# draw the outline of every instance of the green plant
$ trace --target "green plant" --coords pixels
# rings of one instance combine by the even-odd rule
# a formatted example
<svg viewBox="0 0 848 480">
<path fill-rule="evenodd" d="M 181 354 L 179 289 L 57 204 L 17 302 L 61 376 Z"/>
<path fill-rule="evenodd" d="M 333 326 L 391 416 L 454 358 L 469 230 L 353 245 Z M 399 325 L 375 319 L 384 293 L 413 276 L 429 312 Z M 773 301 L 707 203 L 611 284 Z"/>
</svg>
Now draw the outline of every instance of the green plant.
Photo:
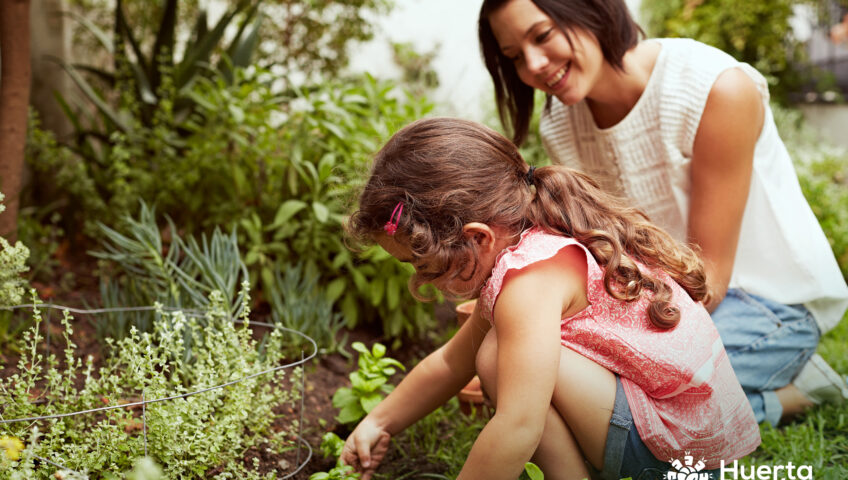
<svg viewBox="0 0 848 480">
<path fill-rule="evenodd" d="M 540 468 L 531 462 L 527 462 L 520 478 L 520 480 L 544 480 L 544 475 Z"/>
<path fill-rule="evenodd" d="M 242 317 L 243 325 L 237 326 L 228 314 L 224 297 L 216 291 L 210 297 L 210 304 L 203 317 L 190 317 L 181 312 L 160 312 L 162 319 L 149 334 L 132 330 L 128 338 L 108 342 L 110 348 L 101 368 L 95 368 L 93 358 L 81 359 L 71 338 L 73 320 L 66 310 L 63 319 L 65 347 L 62 357 L 41 354 L 41 308 L 33 308 L 34 327 L 25 334 L 25 352 L 18 364 L 18 371 L 0 383 L 0 408 L 3 420 L 60 414 L 186 394 L 242 378 L 238 383 L 163 402 L 151 403 L 144 408 L 121 408 L 42 421 L 10 423 L 0 426 L 0 435 L 31 439 L 18 460 L 0 459 L 0 478 L 10 478 L 8 473 L 20 470 L 33 472 L 25 478 L 50 479 L 50 470 L 37 456 L 79 472 L 119 476 L 146 454 L 162 467 L 164 478 L 199 478 L 217 466 L 223 478 L 261 478 L 241 462 L 245 451 L 266 443 L 278 450 L 292 448 L 297 421 L 293 418 L 279 432 L 271 428 L 278 416 L 274 407 L 294 404 L 300 395 L 281 386 L 284 375 L 291 375 L 293 385 L 299 384 L 300 369 L 270 371 L 281 362 L 286 340 L 281 330 L 272 331 L 262 350 L 252 336 L 245 308 Z M 183 336 L 189 331 L 193 341 L 190 353 Z"/>
<path fill-rule="evenodd" d="M 353 468 L 343 464 L 340 457 L 342 453 L 344 445 L 344 441 L 334 433 L 328 432 L 322 438 L 320 448 L 325 458 L 335 458 L 336 462 L 335 466 L 327 472 L 319 472 L 311 475 L 308 480 L 353 480 L 361 478 L 360 474 L 354 472 Z"/>
<path fill-rule="evenodd" d="M 21 299 L 24 292 L 25 281 L 20 275 L 27 270 L 26 261 L 29 255 L 29 250 L 22 242 L 18 241 L 12 246 L 5 238 L 0 237 L 0 306 L 7 306 L 21 304 Z M 4 212 L 5 206 L 1 203 L 5 196 L 0 191 L 0 213 Z"/>
<path fill-rule="evenodd" d="M 773 97 L 785 103 L 790 93 L 796 93 L 809 79 L 812 69 L 808 66 L 801 43 L 792 34 L 790 18 L 794 15 L 793 8 L 798 2 L 793 0 L 750 0 L 743 2 L 727 0 L 694 1 L 682 0 L 647 0 L 642 3 L 642 11 L 647 20 L 647 30 L 651 36 L 692 38 L 714 46 L 753 66 L 767 77 Z"/>
<path fill-rule="evenodd" d="M 235 317 L 243 311 L 244 291 L 239 291 L 239 284 L 248 278 L 246 268 L 241 259 L 235 231 L 227 236 L 216 229 L 209 239 L 202 234 L 200 243 L 193 237 L 182 238 L 173 222 L 168 220 L 168 244 L 162 242 L 166 232 L 160 231 L 155 219 L 155 212 L 142 202 L 139 219 L 125 218 L 127 235 L 100 224 L 103 232 L 102 251 L 89 252 L 95 257 L 109 261 L 113 268 L 109 281 L 101 284 L 102 299 L 106 307 L 148 306 L 158 302 L 170 307 L 185 308 L 204 308 L 208 306 L 210 292 L 217 291 L 224 296 L 227 313 Z M 152 325 L 152 315 L 148 312 L 115 312 L 108 322 L 97 322 L 98 337 L 123 337 L 132 326 L 148 332 Z"/>
<path fill-rule="evenodd" d="M 818 134 L 803 121 L 803 117 L 799 111 L 772 105 L 775 119 L 781 135 L 793 160 L 803 192 L 831 245 L 844 277 L 848 280 L 848 151 L 829 144 L 821 139 Z"/>
<path fill-rule="evenodd" d="M 302 264 L 276 269 L 272 283 L 265 283 L 269 288 L 264 292 L 271 308 L 271 315 L 274 323 L 300 332 L 315 340 L 319 347 L 319 352 L 324 354 L 340 351 L 346 343 L 347 334 L 342 338 L 338 338 L 344 323 L 342 315 L 333 311 L 332 304 L 327 298 L 323 290 L 318 287 L 319 272 L 305 268 Z M 292 347 L 299 347 L 298 343 L 293 343 Z"/>
<path fill-rule="evenodd" d="M 6 307 L 20 304 L 27 284 L 25 279 L 21 275 L 28 270 L 26 263 L 29 256 L 29 249 L 20 241 L 16 241 L 13 246 L 4 238 L 0 236 L 0 307 Z M 0 308 L 0 349 L 20 350 L 17 345 L 20 332 L 28 325 L 25 319 L 11 311 Z M 0 214 L 4 211 L 5 207 L 2 203 L 4 196 L 0 191 Z"/>
<path fill-rule="evenodd" d="M 42 283 L 55 282 L 58 278 L 60 286 L 64 289 L 70 289 L 73 283 L 73 272 L 65 272 L 61 277 L 59 273 L 60 261 L 57 256 L 64 234 L 64 230 L 61 225 L 61 215 L 58 211 L 58 206 L 54 204 L 43 206 L 29 206 L 21 208 L 18 215 L 18 235 L 20 240 L 30 248 L 30 255 L 27 263 L 29 267 L 28 278 L 33 282 L 37 281 Z"/>
<path fill-rule="evenodd" d="M 389 377 L 396 372 L 395 366 L 405 371 L 404 366 L 396 360 L 385 356 L 386 348 L 381 344 L 375 342 L 370 352 L 362 342 L 354 342 L 352 345 L 353 349 L 360 353 L 358 360 L 358 370 L 349 375 L 351 387 L 340 387 L 333 396 L 332 401 L 334 407 L 341 410 L 336 418 L 340 423 L 349 424 L 357 422 L 375 407 L 394 387 L 388 383 Z"/>
</svg>

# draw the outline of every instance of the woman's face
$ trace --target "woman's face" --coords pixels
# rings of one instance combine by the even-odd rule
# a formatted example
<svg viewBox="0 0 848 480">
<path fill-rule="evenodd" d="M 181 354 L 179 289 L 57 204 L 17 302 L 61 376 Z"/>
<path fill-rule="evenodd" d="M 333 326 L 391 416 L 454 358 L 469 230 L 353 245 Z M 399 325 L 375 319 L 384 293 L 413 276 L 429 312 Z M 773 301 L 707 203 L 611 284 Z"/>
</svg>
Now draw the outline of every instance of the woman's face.
<svg viewBox="0 0 848 480">
<path fill-rule="evenodd" d="M 489 22 L 502 53 L 512 61 L 520 78 L 525 84 L 548 93 L 567 105 L 571 105 L 589 96 L 599 78 L 604 59 L 599 43 L 592 33 L 582 30 L 569 31 L 573 47 L 554 21 L 530 0 L 511 0 L 489 15 Z"/>
</svg>

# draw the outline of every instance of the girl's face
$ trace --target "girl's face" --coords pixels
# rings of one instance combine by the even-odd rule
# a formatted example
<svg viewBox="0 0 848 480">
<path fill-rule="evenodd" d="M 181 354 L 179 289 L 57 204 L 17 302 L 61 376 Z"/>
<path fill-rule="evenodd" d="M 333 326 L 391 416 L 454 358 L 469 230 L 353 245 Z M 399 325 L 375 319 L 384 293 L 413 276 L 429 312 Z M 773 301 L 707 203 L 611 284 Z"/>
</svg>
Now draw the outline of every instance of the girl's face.
<svg viewBox="0 0 848 480">
<path fill-rule="evenodd" d="M 573 105 L 588 96 L 599 80 L 604 59 L 599 43 L 594 35 L 589 32 L 577 29 L 569 31 L 573 49 L 565 34 L 549 16 L 542 11 L 530 0 L 511 0 L 488 16 L 489 22 L 502 53 L 512 61 L 520 78 L 525 84 L 554 96 L 566 105 Z"/>
<path fill-rule="evenodd" d="M 483 250 L 480 255 L 477 271 L 473 274 L 469 280 L 462 280 L 472 274 L 473 265 L 468 265 L 459 277 L 451 278 L 449 273 L 435 279 L 429 282 L 442 292 L 451 296 L 460 296 L 464 298 L 477 298 L 483 286 L 490 275 L 497 256 Z M 436 271 L 432 265 L 427 263 L 429 259 L 418 257 L 412 253 L 411 249 L 397 236 L 390 236 L 381 233 L 376 236 L 375 241 L 389 253 L 397 259 L 403 262 L 410 263 L 419 275 Z"/>
</svg>

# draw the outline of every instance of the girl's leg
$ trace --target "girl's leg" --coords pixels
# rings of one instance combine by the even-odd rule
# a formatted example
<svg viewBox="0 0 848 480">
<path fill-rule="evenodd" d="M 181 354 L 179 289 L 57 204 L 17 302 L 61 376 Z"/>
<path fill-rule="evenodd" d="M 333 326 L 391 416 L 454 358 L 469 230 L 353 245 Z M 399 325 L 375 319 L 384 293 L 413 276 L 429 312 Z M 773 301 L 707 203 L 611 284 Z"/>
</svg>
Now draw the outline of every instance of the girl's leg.
<svg viewBox="0 0 848 480">
<path fill-rule="evenodd" d="M 614 373 L 563 346 L 561 353 L 558 381 L 555 388 L 542 439 L 533 458 L 549 479 L 588 478 L 590 474 L 584 460 L 588 461 L 600 471 L 603 467 L 606 437 L 610 424 L 616 393 L 616 381 Z M 497 402 L 496 380 L 497 376 L 496 368 L 497 348 L 495 328 L 489 332 L 478 350 L 477 369 L 484 390 L 496 406 Z"/>
</svg>

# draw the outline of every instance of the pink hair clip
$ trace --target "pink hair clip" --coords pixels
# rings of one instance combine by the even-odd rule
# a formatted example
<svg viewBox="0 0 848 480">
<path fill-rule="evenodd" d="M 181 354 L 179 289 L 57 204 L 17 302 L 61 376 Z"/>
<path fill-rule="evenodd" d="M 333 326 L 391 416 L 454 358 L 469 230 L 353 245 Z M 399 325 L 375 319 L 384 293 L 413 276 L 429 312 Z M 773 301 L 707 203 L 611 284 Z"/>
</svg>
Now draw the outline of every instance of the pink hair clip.
<svg viewBox="0 0 848 480">
<path fill-rule="evenodd" d="M 397 204 L 392 213 L 389 221 L 387 221 L 383 228 L 389 236 L 393 236 L 396 232 L 399 224 L 400 219 L 403 209 L 403 203 L 402 201 Z M 394 218 L 396 214 L 397 218 Z"/>
</svg>

